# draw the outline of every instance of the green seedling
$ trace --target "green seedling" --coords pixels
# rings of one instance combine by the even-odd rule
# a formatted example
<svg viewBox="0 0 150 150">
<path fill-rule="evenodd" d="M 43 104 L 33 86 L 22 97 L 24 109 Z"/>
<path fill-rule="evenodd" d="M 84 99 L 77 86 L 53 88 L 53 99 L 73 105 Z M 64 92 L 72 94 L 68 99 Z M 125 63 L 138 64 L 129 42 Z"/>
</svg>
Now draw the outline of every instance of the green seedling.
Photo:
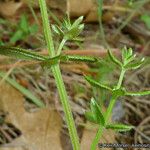
<svg viewBox="0 0 150 150">
<path fill-rule="evenodd" d="M 127 49 L 126 47 L 122 49 L 122 60 L 120 60 L 113 55 L 113 54 L 109 49 L 108 51 L 108 55 L 111 61 L 118 66 L 121 70 L 120 77 L 118 81 L 118 84 L 112 87 L 107 86 L 100 83 L 88 76 L 85 76 L 85 79 L 93 86 L 98 88 L 108 90 L 110 93 L 111 91 L 111 98 L 110 103 L 106 111 L 107 112 L 102 112 L 102 111 L 96 101 L 92 97 L 91 102 L 91 110 L 86 112 L 85 115 L 88 120 L 99 125 L 99 128 L 97 133 L 93 141 L 91 146 L 91 150 L 95 150 L 98 143 L 103 133 L 104 129 L 110 129 L 123 132 L 129 131 L 134 128 L 133 126 L 125 125 L 126 124 L 115 123 L 113 124 L 109 123 L 109 118 L 111 115 L 112 111 L 117 99 L 120 97 L 125 96 L 140 96 L 149 95 L 150 93 L 150 91 L 149 90 L 145 91 L 134 92 L 128 91 L 123 86 L 122 84 L 125 73 L 127 71 L 131 69 L 136 69 L 140 67 L 144 63 L 144 59 L 136 59 L 136 55 L 134 53 L 133 55 L 133 50 L 131 48 Z"/>
<path fill-rule="evenodd" d="M 12 34 L 10 39 L 10 43 L 14 43 L 13 44 L 20 40 L 24 40 L 25 39 L 30 35 L 34 35 L 38 30 L 38 26 L 36 24 L 30 25 L 29 26 L 28 20 L 26 16 L 27 15 L 22 15 L 21 19 L 17 27 L 16 28 L 16 32 Z"/>
</svg>

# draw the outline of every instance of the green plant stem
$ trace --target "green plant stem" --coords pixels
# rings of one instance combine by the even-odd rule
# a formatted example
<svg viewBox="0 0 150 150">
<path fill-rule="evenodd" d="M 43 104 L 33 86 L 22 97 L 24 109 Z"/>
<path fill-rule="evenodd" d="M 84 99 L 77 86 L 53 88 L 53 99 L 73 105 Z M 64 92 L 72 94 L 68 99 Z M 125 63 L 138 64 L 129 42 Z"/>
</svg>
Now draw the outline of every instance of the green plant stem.
<svg viewBox="0 0 150 150">
<path fill-rule="evenodd" d="M 41 13 L 43 24 L 44 35 L 45 37 L 46 43 L 48 47 L 48 50 L 50 57 L 54 57 L 55 55 L 54 45 L 52 37 L 52 34 L 49 22 L 49 16 L 48 18 L 47 8 L 45 0 L 39 0 L 39 2 Z"/>
<path fill-rule="evenodd" d="M 111 114 L 116 101 L 117 97 L 113 95 L 112 96 L 112 97 L 110 101 L 110 103 L 107 109 L 105 117 L 105 123 L 106 125 L 108 121 Z"/>
<path fill-rule="evenodd" d="M 122 67 L 121 70 L 121 72 L 118 83 L 116 88 L 119 89 L 120 89 L 121 86 L 123 81 L 124 75 L 126 70 Z"/>
<path fill-rule="evenodd" d="M 90 150 L 95 150 L 99 141 L 99 140 L 101 137 L 103 133 L 104 128 L 101 126 L 100 126 L 93 141 L 91 146 Z"/>
<path fill-rule="evenodd" d="M 56 83 L 59 93 L 60 98 L 63 108 L 65 115 L 66 120 L 69 132 L 72 143 L 73 149 L 75 150 L 79 150 L 80 148 L 79 141 L 75 125 L 73 118 L 72 112 L 71 111 L 71 107 L 70 107 L 68 98 L 67 94 L 62 77 L 59 66 L 59 64 L 58 64 L 51 67 L 52 69 L 53 74 L 55 78 Z M 46 4 L 45 0 L 39 0 L 40 7 L 42 16 L 43 23 L 43 27 L 46 41 L 48 48 L 48 50 L 50 57 L 54 57 L 55 56 L 54 45 L 52 37 L 51 29 L 50 28 L 48 16 Z"/>
<path fill-rule="evenodd" d="M 66 39 L 63 39 L 60 44 L 57 52 L 57 55 L 61 55 L 60 54 L 64 45 L 66 41 Z"/>
<path fill-rule="evenodd" d="M 36 16 L 35 12 L 33 8 L 30 0 L 28 0 L 28 2 L 27 3 L 30 10 L 37 24 L 40 25 L 37 15 Z"/>
<path fill-rule="evenodd" d="M 73 149 L 75 150 L 79 150 L 80 148 L 79 141 L 75 125 L 72 114 L 71 109 L 70 107 L 68 98 L 64 84 L 61 74 L 60 70 L 59 65 L 54 65 L 56 66 L 52 67 L 52 69 L 56 82 L 56 83 L 59 93 L 61 100 L 62 105 L 64 110 L 65 116 L 65 117 L 67 124 L 70 136 L 72 143 Z"/>
<path fill-rule="evenodd" d="M 102 21 L 102 13 L 103 9 L 102 11 L 103 5 L 103 0 L 98 0 L 98 17 L 100 32 L 100 34 L 105 47 L 108 48 L 109 48 L 109 46 L 105 38 L 105 34 Z"/>
</svg>

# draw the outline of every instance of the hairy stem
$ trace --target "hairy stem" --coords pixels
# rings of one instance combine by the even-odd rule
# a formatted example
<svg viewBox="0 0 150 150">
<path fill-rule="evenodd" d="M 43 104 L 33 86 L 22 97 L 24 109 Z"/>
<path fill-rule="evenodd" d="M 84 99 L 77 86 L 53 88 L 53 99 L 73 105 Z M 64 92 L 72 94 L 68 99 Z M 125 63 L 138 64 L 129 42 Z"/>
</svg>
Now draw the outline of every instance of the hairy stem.
<svg viewBox="0 0 150 150">
<path fill-rule="evenodd" d="M 99 141 L 99 140 L 101 137 L 103 133 L 103 129 L 105 129 L 101 126 L 100 126 L 93 141 L 91 146 L 90 150 L 95 150 Z"/>
<path fill-rule="evenodd" d="M 106 125 L 108 121 L 111 114 L 116 101 L 117 97 L 116 96 L 112 96 L 111 101 L 110 99 L 110 103 L 107 109 L 105 117 L 105 123 Z"/>
<path fill-rule="evenodd" d="M 63 39 L 60 44 L 58 48 L 57 55 L 61 55 L 60 54 L 64 45 L 66 41 L 66 39 Z"/>
<path fill-rule="evenodd" d="M 106 48 L 109 48 L 109 46 L 105 38 L 105 34 L 102 21 L 102 13 L 103 9 L 102 11 L 103 5 L 103 0 L 98 0 L 98 19 L 99 23 L 100 33 L 103 43 Z"/>
<path fill-rule="evenodd" d="M 118 83 L 116 88 L 119 89 L 121 87 L 123 80 L 125 72 L 125 69 L 123 68 L 122 67 L 121 72 Z"/>
<path fill-rule="evenodd" d="M 69 132 L 72 143 L 73 149 L 75 150 L 79 150 L 80 148 L 79 141 L 75 125 L 73 118 L 72 112 L 71 111 L 71 107 L 70 107 L 68 98 L 67 94 L 62 77 L 61 72 L 59 66 L 59 64 L 52 66 L 52 71 L 55 78 L 56 83 L 59 93 L 60 98 L 63 108 L 65 115 L 66 120 Z M 53 42 L 51 29 L 50 28 L 48 15 L 47 10 L 46 4 L 45 0 L 39 0 L 39 1 L 41 12 L 43 24 L 44 33 L 46 41 L 48 48 L 49 55 L 50 57 L 54 57 L 55 55 L 54 43 Z"/>
</svg>

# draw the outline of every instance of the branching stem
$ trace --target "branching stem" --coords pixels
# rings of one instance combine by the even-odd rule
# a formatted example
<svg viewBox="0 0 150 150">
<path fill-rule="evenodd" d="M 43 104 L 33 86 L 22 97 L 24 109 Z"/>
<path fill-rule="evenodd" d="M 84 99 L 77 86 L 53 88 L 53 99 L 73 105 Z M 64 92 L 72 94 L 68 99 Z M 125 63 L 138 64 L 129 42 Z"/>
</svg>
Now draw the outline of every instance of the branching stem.
<svg viewBox="0 0 150 150">
<path fill-rule="evenodd" d="M 53 74 L 55 78 L 56 83 L 59 93 L 60 98 L 63 108 L 65 115 L 66 120 L 69 132 L 72 143 L 73 149 L 76 150 L 80 150 L 79 140 L 78 137 L 75 125 L 73 118 L 72 112 L 71 111 L 71 107 L 70 107 L 68 98 L 64 83 L 62 77 L 61 72 L 59 66 L 59 64 L 58 64 L 51 67 L 52 69 Z M 54 43 L 53 42 L 51 29 L 50 28 L 48 15 L 47 10 L 46 4 L 45 0 L 39 0 L 39 3 L 41 11 L 42 18 L 43 24 L 44 33 L 46 41 L 48 48 L 49 55 L 50 57 L 54 57 L 55 55 Z M 58 52 L 61 52 L 61 50 L 64 44 L 64 42 L 63 40 L 61 44 Z"/>
<path fill-rule="evenodd" d="M 117 99 L 117 96 L 114 94 L 112 94 L 112 99 L 111 97 L 110 103 L 108 107 L 104 118 L 105 118 L 105 126 L 108 122 L 110 117 L 115 104 Z M 96 135 L 93 141 L 91 146 L 91 150 L 96 150 L 96 148 L 101 137 L 102 136 L 104 127 L 100 126 Z M 122 84 L 125 72 L 125 69 L 122 67 L 120 75 L 117 86 L 117 87 L 115 88 L 120 89 Z"/>
</svg>

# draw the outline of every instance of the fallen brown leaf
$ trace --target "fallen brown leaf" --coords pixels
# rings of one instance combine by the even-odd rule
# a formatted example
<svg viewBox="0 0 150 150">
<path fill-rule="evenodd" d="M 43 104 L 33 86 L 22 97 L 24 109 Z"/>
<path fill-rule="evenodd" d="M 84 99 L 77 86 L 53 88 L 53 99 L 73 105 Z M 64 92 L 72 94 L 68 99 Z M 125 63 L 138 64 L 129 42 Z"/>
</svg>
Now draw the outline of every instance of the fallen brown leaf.
<svg viewBox="0 0 150 150">
<path fill-rule="evenodd" d="M 87 129 L 85 128 L 83 132 L 83 135 L 81 141 L 81 150 L 90 150 L 90 147 L 93 140 L 97 132 L 97 129 Z M 99 142 L 100 143 L 115 143 L 115 132 L 111 130 L 105 130 L 102 137 Z M 91 126 L 89 124 L 91 123 L 87 122 L 87 126 Z M 110 150 L 109 148 L 105 148 L 106 150 Z M 98 148 L 98 146 L 96 150 L 101 150 Z"/>
<path fill-rule="evenodd" d="M 5 2 L 0 2 L 0 14 L 4 17 L 10 17 L 14 15 L 15 15 L 15 14 L 20 7 L 22 6 L 22 2 L 21 1 L 19 2 L 12 1 L 9 1 Z"/>
<path fill-rule="evenodd" d="M 22 133 L 22 135 L 16 139 L 11 143 L 7 144 L 7 148 L 5 148 L 1 147 L 0 150 L 51 150 L 62 150 L 60 142 L 60 132 L 62 124 L 62 121 L 58 113 L 53 110 L 50 110 L 46 108 L 42 109 L 40 109 L 35 112 L 30 113 L 25 110 L 24 105 L 24 99 L 22 95 L 16 90 L 9 85 L 5 83 L 6 84 L 3 83 L 0 87 L 0 109 L 5 111 L 9 113 L 6 119 L 8 123 L 9 122 L 19 129 Z"/>
</svg>

